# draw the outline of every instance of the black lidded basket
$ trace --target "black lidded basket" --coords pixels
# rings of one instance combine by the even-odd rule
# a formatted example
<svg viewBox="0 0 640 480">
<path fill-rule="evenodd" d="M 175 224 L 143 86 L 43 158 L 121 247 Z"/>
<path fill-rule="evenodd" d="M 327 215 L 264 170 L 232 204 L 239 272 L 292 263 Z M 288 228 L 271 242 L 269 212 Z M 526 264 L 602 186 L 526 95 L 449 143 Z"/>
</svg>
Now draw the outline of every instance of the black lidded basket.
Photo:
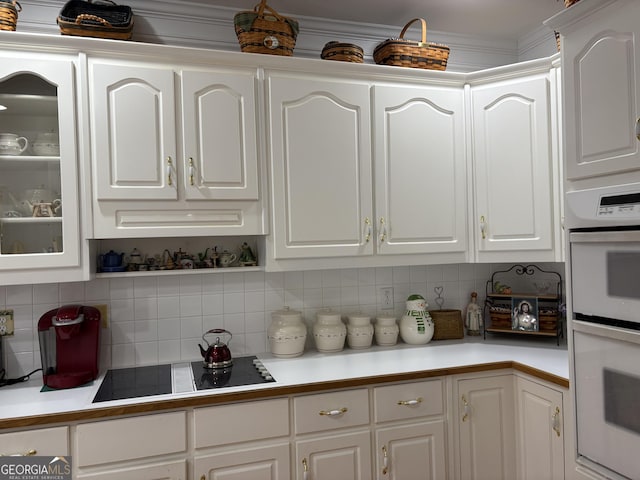
<svg viewBox="0 0 640 480">
<path fill-rule="evenodd" d="M 57 17 L 57 22 L 63 35 L 68 35 L 92 37 L 108 39 L 130 40 L 132 36 L 133 24 L 133 13 L 130 7 L 116 4 L 107 0 L 95 3 L 91 0 L 87 1 L 81 0 L 70 0 L 64 6 Z"/>
</svg>

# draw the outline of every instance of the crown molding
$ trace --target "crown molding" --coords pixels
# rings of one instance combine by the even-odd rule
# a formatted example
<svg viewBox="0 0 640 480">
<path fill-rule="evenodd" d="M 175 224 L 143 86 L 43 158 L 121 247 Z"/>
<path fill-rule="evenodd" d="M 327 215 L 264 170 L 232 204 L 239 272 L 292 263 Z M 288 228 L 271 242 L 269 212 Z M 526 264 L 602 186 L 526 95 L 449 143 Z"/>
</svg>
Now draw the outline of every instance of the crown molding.
<svg viewBox="0 0 640 480">
<path fill-rule="evenodd" d="M 233 17 L 241 9 L 213 6 L 191 1 L 147 0 L 129 0 L 125 3 L 132 8 L 134 15 L 133 41 L 240 52 L 233 24 Z M 546 56 L 553 54 L 555 50 L 548 47 L 548 38 L 542 38 L 540 31 L 549 29 L 543 26 L 540 30 L 524 37 L 522 42 L 506 42 L 502 40 L 429 30 L 428 41 L 445 44 L 450 47 L 447 71 L 470 72 L 515 63 L 524 55 L 535 54 Z M 372 53 L 376 45 L 388 38 L 398 37 L 403 26 L 393 26 L 341 21 L 314 17 L 296 17 L 300 25 L 294 57 L 319 58 L 323 47 L 327 42 L 335 40 L 359 45 L 365 50 L 365 63 L 373 63 Z M 53 0 L 31 0 L 19 15 L 18 31 L 60 35 L 56 20 L 61 8 L 61 2 Z"/>
</svg>

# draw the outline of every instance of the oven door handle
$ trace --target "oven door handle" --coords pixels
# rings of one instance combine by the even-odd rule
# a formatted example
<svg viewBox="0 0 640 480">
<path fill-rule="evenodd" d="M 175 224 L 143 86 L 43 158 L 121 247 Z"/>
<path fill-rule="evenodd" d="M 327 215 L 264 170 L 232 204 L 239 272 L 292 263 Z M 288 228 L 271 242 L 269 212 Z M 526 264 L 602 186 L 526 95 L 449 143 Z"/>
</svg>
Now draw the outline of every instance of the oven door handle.
<svg viewBox="0 0 640 480">
<path fill-rule="evenodd" d="M 609 231 L 587 232 L 574 231 L 570 232 L 569 237 L 570 243 L 614 243 L 619 244 L 640 242 L 640 230 L 617 230 L 615 231 Z"/>
</svg>

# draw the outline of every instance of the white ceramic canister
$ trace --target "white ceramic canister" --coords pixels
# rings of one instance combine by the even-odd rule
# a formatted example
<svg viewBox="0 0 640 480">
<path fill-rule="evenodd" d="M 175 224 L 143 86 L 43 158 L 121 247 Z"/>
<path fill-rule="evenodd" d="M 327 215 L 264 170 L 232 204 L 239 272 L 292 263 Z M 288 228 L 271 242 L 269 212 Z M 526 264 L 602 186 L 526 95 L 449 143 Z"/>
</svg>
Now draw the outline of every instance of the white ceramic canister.
<svg viewBox="0 0 640 480">
<path fill-rule="evenodd" d="M 396 321 L 396 318 L 392 316 L 386 316 L 382 315 L 377 317 L 374 329 L 376 344 L 383 346 L 396 345 L 399 333 L 399 327 Z"/>
<path fill-rule="evenodd" d="M 405 343 L 416 345 L 425 344 L 429 342 L 432 338 L 434 333 L 434 323 L 427 310 L 427 301 L 420 295 L 410 295 L 406 302 L 406 311 L 400 321 L 400 336 Z"/>
<path fill-rule="evenodd" d="M 337 352 L 343 350 L 347 333 L 347 329 L 341 318 L 341 314 L 328 310 L 324 310 L 317 313 L 316 317 L 316 321 L 313 326 L 313 333 L 317 351 L 324 353 Z"/>
<path fill-rule="evenodd" d="M 357 314 L 348 315 L 347 334 L 347 342 L 350 348 L 355 349 L 362 349 L 371 347 L 374 332 L 374 328 L 371 322 L 370 317 L 359 313 Z"/>
<path fill-rule="evenodd" d="M 291 310 L 286 305 L 283 310 L 276 311 L 272 313 L 272 321 L 267 332 L 271 352 L 274 356 L 279 357 L 286 358 L 299 356 L 303 353 L 307 335 L 307 329 L 302 319 L 301 312 L 295 310 Z"/>
</svg>

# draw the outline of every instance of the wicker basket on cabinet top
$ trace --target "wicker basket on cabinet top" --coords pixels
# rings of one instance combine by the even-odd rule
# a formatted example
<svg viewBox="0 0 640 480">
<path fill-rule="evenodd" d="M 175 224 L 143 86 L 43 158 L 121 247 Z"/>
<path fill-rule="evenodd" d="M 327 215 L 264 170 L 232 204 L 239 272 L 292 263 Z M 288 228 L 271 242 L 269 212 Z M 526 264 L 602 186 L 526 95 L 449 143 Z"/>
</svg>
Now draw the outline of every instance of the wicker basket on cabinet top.
<svg viewBox="0 0 640 480">
<path fill-rule="evenodd" d="M 397 39 L 388 39 L 382 42 L 375 47 L 373 55 L 375 63 L 383 65 L 389 65 L 405 67 L 438 70 L 445 70 L 446 68 L 450 50 L 448 46 L 441 44 L 426 41 L 427 22 L 421 18 L 415 18 L 406 24 Z M 404 40 L 404 36 L 409 27 L 416 22 L 420 22 L 422 29 L 420 42 Z"/>
</svg>

